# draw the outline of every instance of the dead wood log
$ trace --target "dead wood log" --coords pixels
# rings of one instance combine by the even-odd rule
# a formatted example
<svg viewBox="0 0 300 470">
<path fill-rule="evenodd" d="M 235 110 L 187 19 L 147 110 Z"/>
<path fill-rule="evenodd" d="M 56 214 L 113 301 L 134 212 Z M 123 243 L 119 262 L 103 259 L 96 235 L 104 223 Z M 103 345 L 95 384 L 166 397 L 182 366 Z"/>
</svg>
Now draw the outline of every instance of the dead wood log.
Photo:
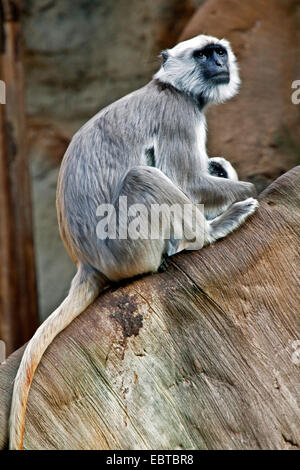
<svg viewBox="0 0 300 470">
<path fill-rule="evenodd" d="M 198 252 L 183 253 L 171 258 L 166 272 L 148 276 L 111 288 L 98 298 L 92 306 L 59 335 L 47 351 L 36 373 L 29 397 L 24 444 L 28 449 L 300 449 L 300 362 L 299 347 L 300 333 L 299 310 L 300 166 L 279 177 L 262 195 L 260 209 L 246 224 L 228 238 Z M 3 447 L 7 440 L 7 419 L 13 379 L 22 351 L 17 351 L 0 370 L 0 440 Z"/>
</svg>

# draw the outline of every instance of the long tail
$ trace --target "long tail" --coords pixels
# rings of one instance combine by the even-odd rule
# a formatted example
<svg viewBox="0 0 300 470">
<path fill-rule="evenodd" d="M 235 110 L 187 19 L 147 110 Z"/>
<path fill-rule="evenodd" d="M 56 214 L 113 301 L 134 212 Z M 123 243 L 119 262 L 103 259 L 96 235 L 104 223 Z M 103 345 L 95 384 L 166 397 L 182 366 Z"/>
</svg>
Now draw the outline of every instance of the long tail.
<svg viewBox="0 0 300 470">
<path fill-rule="evenodd" d="M 19 450 L 23 450 L 23 438 L 25 423 L 26 410 L 29 392 L 34 373 L 46 349 L 52 342 L 55 337 L 64 329 L 81 313 L 88 307 L 109 282 L 92 268 L 83 265 L 79 265 L 78 270 L 72 282 L 70 291 L 67 297 L 62 303 L 47 319 L 38 329 L 28 344 L 26 348 L 20 364 L 14 384 L 12 399 L 10 418 L 10 438 L 9 445 L 10 449 Z"/>
</svg>

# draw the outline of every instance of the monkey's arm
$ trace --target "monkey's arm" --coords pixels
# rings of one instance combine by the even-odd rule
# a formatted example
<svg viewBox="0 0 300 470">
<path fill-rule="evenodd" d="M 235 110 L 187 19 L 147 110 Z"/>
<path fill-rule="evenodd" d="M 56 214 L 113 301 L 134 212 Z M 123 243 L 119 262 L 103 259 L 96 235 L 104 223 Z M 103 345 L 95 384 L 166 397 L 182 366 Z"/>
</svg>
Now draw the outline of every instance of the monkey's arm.
<svg viewBox="0 0 300 470">
<path fill-rule="evenodd" d="M 204 146 L 199 153 L 199 145 L 195 141 L 193 134 L 190 129 L 184 129 L 184 133 L 181 127 L 181 132 L 163 132 L 159 139 L 155 148 L 155 154 L 159 169 L 165 173 L 176 185 L 196 203 L 205 204 L 207 210 L 220 213 L 233 203 L 244 200 L 256 194 L 255 187 L 252 183 L 237 181 L 231 179 L 214 176 L 208 173 L 208 159 Z"/>
<path fill-rule="evenodd" d="M 197 190 L 197 198 L 200 204 L 205 204 L 208 210 L 210 208 L 225 208 L 235 202 L 241 201 L 256 195 L 255 186 L 251 183 L 239 181 L 233 181 L 226 178 L 222 178 L 203 173 L 200 173 L 197 178 L 197 182 L 198 186 Z"/>
<path fill-rule="evenodd" d="M 205 204 L 208 210 L 214 209 L 215 212 L 221 212 L 232 204 L 246 199 L 256 194 L 254 184 L 215 176 L 209 174 L 209 159 L 207 155 L 205 143 L 205 118 L 199 114 L 199 110 L 192 108 L 189 100 L 184 100 L 181 95 L 172 109 L 168 110 L 174 118 L 161 121 L 154 148 L 157 167 L 164 173 L 195 203 Z"/>
</svg>

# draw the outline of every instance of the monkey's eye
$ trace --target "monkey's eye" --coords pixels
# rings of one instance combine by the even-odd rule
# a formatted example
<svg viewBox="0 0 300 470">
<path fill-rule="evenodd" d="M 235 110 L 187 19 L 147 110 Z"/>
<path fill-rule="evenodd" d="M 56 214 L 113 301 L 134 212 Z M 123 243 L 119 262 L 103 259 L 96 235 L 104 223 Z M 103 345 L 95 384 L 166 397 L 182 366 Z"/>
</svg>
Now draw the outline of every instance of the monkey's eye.
<svg viewBox="0 0 300 470">
<path fill-rule="evenodd" d="M 205 53 L 202 51 L 195 51 L 194 54 L 194 56 L 199 58 L 203 58 L 205 57 Z"/>
<path fill-rule="evenodd" d="M 220 48 L 217 48 L 216 51 L 217 54 L 221 56 L 225 55 L 225 53 L 224 49 Z"/>
</svg>

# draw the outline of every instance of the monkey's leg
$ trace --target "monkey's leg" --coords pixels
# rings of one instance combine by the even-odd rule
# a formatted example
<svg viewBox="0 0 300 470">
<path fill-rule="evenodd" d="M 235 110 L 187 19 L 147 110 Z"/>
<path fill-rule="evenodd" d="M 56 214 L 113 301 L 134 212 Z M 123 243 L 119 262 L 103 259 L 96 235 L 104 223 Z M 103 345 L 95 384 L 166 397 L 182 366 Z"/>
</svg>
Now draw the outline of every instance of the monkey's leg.
<svg viewBox="0 0 300 470">
<path fill-rule="evenodd" d="M 111 281 L 117 281 L 140 274 L 157 271 L 161 264 L 163 255 L 171 255 L 186 248 L 191 249 L 199 249 L 209 240 L 209 226 L 203 215 L 184 193 L 174 185 L 172 181 L 168 178 L 157 168 L 142 166 L 131 168 L 120 184 L 114 200 L 115 211 L 119 215 L 117 223 L 117 235 L 115 239 L 109 238 L 105 241 L 105 249 L 106 253 L 105 266 L 101 266 L 101 270 Z M 195 217 L 190 220 L 189 215 L 198 213 L 197 222 L 200 226 L 196 234 L 200 233 L 200 240 L 193 238 L 193 221 Z M 120 212 L 124 196 L 126 199 L 128 218 L 124 218 Z M 137 224 L 138 220 L 140 236 L 135 238 L 132 230 Z M 186 204 L 191 209 L 186 216 L 183 211 Z M 128 233 L 127 239 L 120 239 L 120 233 Z M 168 217 L 168 208 L 173 208 L 174 212 Z M 138 209 L 139 214 L 137 218 L 134 210 Z M 160 210 L 160 215 L 156 217 Z"/>
</svg>

